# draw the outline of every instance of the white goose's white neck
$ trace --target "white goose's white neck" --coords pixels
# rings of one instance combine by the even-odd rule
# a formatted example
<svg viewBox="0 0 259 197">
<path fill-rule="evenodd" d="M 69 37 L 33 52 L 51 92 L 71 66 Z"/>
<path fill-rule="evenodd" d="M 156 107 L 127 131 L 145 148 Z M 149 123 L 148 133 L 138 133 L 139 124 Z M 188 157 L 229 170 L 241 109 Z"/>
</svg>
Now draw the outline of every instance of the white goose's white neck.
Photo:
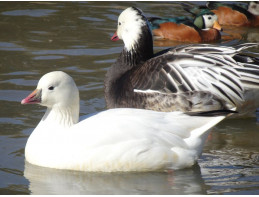
<svg viewBox="0 0 259 197">
<path fill-rule="evenodd" d="M 77 123 L 78 123 L 79 117 L 79 108 L 75 107 L 69 107 L 63 108 L 65 107 L 58 107 L 56 106 L 52 108 L 48 108 L 43 117 L 39 125 L 37 126 L 42 126 L 42 124 L 47 128 L 52 130 L 57 129 L 68 128 Z"/>
<path fill-rule="evenodd" d="M 44 121 L 49 124 L 50 123 L 54 125 L 58 125 L 65 128 L 70 127 L 74 124 L 78 123 L 78 121 L 79 111 L 74 109 L 71 107 L 62 108 L 58 107 L 54 107 L 56 108 L 48 109 L 42 119 L 42 121 Z"/>
</svg>

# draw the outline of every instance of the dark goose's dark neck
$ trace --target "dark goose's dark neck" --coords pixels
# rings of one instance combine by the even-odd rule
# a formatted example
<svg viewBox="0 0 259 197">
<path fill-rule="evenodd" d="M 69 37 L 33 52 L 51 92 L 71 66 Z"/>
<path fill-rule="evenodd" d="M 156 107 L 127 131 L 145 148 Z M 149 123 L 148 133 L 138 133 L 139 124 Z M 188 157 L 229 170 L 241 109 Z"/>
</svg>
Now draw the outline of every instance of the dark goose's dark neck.
<svg viewBox="0 0 259 197">
<path fill-rule="evenodd" d="M 148 26 L 144 26 L 143 28 L 142 26 L 142 33 L 132 49 L 128 51 L 124 46 L 124 48 L 117 61 L 120 61 L 124 63 L 122 64 L 127 64 L 128 66 L 133 67 L 141 64 L 141 65 L 149 59 L 153 57 L 153 42 L 152 35 L 149 29 L 148 30 Z"/>
<path fill-rule="evenodd" d="M 127 92 L 127 94 L 131 92 L 133 93 L 133 89 L 131 87 L 130 81 L 128 80 L 131 70 L 142 65 L 148 60 L 153 57 L 153 41 L 151 32 L 147 25 L 142 27 L 142 32 L 138 40 L 129 51 L 125 47 L 121 53 L 116 61 L 109 70 L 106 75 L 105 84 L 105 93 L 106 103 L 108 108 L 119 107 L 117 104 L 117 97 L 123 99 L 124 93 Z"/>
</svg>

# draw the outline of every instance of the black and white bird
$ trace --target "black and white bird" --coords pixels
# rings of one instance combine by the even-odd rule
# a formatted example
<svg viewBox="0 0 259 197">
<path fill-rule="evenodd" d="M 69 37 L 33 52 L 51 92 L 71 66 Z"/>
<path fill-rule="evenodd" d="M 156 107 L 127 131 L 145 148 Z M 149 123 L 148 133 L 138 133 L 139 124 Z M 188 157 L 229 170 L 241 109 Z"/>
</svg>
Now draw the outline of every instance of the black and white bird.
<svg viewBox="0 0 259 197">
<path fill-rule="evenodd" d="M 119 16 L 117 30 L 110 40 L 116 41 L 120 39 L 124 41 L 124 47 L 118 58 L 106 74 L 105 85 L 105 97 L 108 108 L 126 107 L 148 109 L 159 111 L 181 111 L 188 112 L 207 111 L 223 109 L 226 103 L 229 109 L 236 106 L 240 116 L 255 114 L 254 113 L 259 104 L 259 60 L 255 57 L 250 56 L 243 54 L 244 50 L 248 48 L 258 46 L 258 44 L 250 43 L 241 44 L 233 47 L 204 44 L 192 44 L 168 49 L 154 54 L 152 35 L 148 21 L 140 9 L 133 7 L 129 7 L 122 12 Z"/>
</svg>

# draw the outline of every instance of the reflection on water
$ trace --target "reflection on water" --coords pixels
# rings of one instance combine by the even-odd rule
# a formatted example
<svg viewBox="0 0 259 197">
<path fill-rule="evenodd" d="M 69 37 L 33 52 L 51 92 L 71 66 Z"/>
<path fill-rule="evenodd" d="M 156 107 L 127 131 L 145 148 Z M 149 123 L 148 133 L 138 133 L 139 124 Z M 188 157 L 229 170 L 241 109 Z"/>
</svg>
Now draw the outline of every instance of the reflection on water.
<svg viewBox="0 0 259 197">
<path fill-rule="evenodd" d="M 92 173 L 52 169 L 39 167 L 26 163 L 25 168 L 24 175 L 30 182 L 29 188 L 32 194 L 140 194 L 206 194 L 203 181 L 201 177 L 200 170 L 198 165 L 191 169 L 181 170 L 173 172 L 172 174 L 159 172 L 145 173 Z"/>
<path fill-rule="evenodd" d="M 28 137 L 43 115 L 45 108 L 38 106 L 21 106 L 20 101 L 34 89 L 38 80 L 43 74 L 55 70 L 63 70 L 73 77 L 80 91 L 81 115 L 97 112 L 105 109 L 105 104 L 103 90 L 103 80 L 107 70 L 117 57 L 123 46 L 122 42 L 111 42 L 110 38 L 116 29 L 118 15 L 124 9 L 130 6 L 140 7 L 149 16 L 174 16 L 189 15 L 182 11 L 177 2 L 42 2 L 0 2 L 0 133 L 0 194 L 139 194 L 258 194 L 259 172 L 259 140 L 259 126 L 254 119 L 234 120 L 225 121 L 216 127 L 208 139 L 204 152 L 197 165 L 192 168 L 168 173 L 92 173 L 66 171 L 43 168 L 28 164 L 24 165 L 24 148 Z M 225 28 L 224 36 L 229 36 L 214 44 L 234 45 L 244 42 L 258 42 L 258 28 Z M 174 46 L 182 43 L 163 41 L 155 41 L 155 50 L 161 50 L 165 46 Z M 192 4 L 204 4 L 204 2 L 193 2 Z M 258 48 L 251 51 L 259 52 Z"/>
<path fill-rule="evenodd" d="M 241 119 L 239 120 L 231 119 L 223 121 L 220 125 L 215 128 L 211 135 L 207 144 L 204 149 L 204 152 L 199 162 L 201 169 L 202 176 L 206 184 L 210 186 L 210 190 L 207 190 L 208 194 L 259 194 L 259 151 L 258 147 L 259 131 L 259 124 L 253 123 L 255 119 Z"/>
</svg>

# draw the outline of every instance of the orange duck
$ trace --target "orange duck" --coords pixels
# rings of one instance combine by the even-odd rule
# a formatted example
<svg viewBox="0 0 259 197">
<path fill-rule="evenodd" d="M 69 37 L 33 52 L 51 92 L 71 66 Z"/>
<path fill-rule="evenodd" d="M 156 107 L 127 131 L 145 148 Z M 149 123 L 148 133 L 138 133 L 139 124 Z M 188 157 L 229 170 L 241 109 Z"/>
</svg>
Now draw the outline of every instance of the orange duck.
<svg viewBox="0 0 259 197">
<path fill-rule="evenodd" d="M 214 13 L 207 9 L 203 9 L 199 14 L 195 14 L 195 18 L 193 19 L 185 16 L 170 18 L 162 18 L 152 17 L 148 19 L 151 24 L 152 31 L 154 36 L 160 38 L 178 41 L 187 42 L 208 42 L 215 41 L 221 39 L 221 35 L 219 31 L 223 30 L 219 24 L 218 25 L 217 17 Z"/>
<path fill-rule="evenodd" d="M 258 27 L 259 25 L 259 4 L 258 0 L 257 2 L 252 1 L 251 3 L 250 1 L 248 5 L 240 4 L 228 4 L 220 2 L 209 2 L 205 5 L 218 16 L 218 20 L 220 25 L 244 26 L 251 26 Z"/>
</svg>

